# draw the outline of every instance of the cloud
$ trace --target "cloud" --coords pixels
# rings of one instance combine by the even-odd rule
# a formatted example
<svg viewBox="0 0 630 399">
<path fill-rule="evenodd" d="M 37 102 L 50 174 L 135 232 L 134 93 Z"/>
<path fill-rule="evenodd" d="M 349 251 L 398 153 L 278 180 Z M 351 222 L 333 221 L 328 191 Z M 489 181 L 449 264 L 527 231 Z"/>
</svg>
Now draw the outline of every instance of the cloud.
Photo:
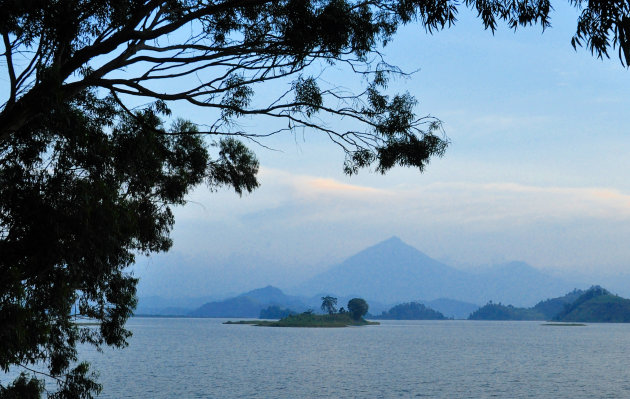
<svg viewBox="0 0 630 399">
<path fill-rule="evenodd" d="M 282 170 L 267 168 L 261 168 L 260 177 L 263 188 L 268 184 L 275 186 L 274 189 L 282 186 L 298 196 L 304 197 L 321 196 L 330 196 L 351 197 L 364 196 L 368 195 L 372 196 L 387 195 L 388 191 L 386 190 L 343 182 L 332 178 L 325 178 L 300 174 L 295 174 Z"/>
<path fill-rule="evenodd" d="M 291 208 L 299 208 L 306 214 L 313 212 L 320 214 L 323 210 L 334 214 L 337 208 L 343 215 L 334 216 L 346 218 L 361 217 L 367 212 L 377 219 L 380 213 L 392 218 L 396 213 L 401 220 L 408 218 L 409 214 L 424 215 L 424 220 L 431 220 L 435 223 L 469 223 L 476 222 L 495 223 L 500 221 L 523 224 L 541 220 L 563 222 L 587 218 L 607 220 L 630 219 L 630 196 L 613 189 L 593 187 L 570 187 L 536 186 L 506 182 L 490 183 L 475 183 L 453 182 L 390 188 L 384 189 L 352 184 L 334 179 L 292 174 L 285 172 L 267 170 L 264 177 L 274 179 L 274 190 L 280 190 L 284 199 L 271 208 L 276 208 L 291 204 Z M 258 212 L 263 212 L 268 209 L 263 206 Z"/>
<path fill-rule="evenodd" d="M 312 176 L 268 168 L 261 171 L 261 188 L 254 193 L 241 198 L 227 191 L 215 193 L 199 190 L 191 195 L 195 203 L 176 210 L 176 226 L 173 234 L 176 250 L 186 253 L 202 253 L 210 259 L 222 259 L 240 254 L 249 254 L 251 259 L 263 258 L 272 259 L 281 267 L 298 268 L 302 265 L 331 264 L 392 235 L 396 235 L 432 256 L 469 264 L 489 263 L 497 259 L 526 261 L 539 266 L 589 269 L 595 267 L 620 268 L 630 256 L 630 249 L 626 244 L 630 238 L 630 196 L 621 191 L 604 187 L 572 187 L 527 185 L 510 182 L 480 183 L 463 182 L 405 183 L 383 188 L 357 183 L 366 180 Z"/>
<path fill-rule="evenodd" d="M 306 177 L 302 176 L 297 186 L 299 187 L 305 192 L 309 192 L 315 194 L 330 194 L 347 197 L 351 197 L 369 195 L 388 195 L 387 191 L 370 187 L 366 187 L 344 183 L 328 178 L 322 178 Z"/>
<path fill-rule="evenodd" d="M 448 221 L 460 223 L 481 223 L 485 224 L 503 222 L 522 224 L 535 223 L 541 221 L 561 223 L 584 219 L 617 220 L 630 218 L 630 196 L 613 189 L 588 187 L 582 188 L 531 186 L 507 182 L 509 183 L 437 183 L 418 189 L 401 192 L 401 196 L 421 204 L 418 208 L 423 209 L 435 215 L 437 221 Z"/>
<path fill-rule="evenodd" d="M 263 169 L 260 178 L 263 186 L 253 194 L 238 198 L 232 193 L 212 193 L 202 190 L 193 195 L 193 203 L 177 210 L 177 222 L 190 221 L 200 223 L 221 220 L 227 222 L 234 220 L 282 220 L 293 225 L 309 222 L 315 219 L 339 222 L 343 221 L 360 220 L 378 223 L 422 223 L 430 225 L 475 225 L 482 229 L 491 228 L 501 230 L 514 225 L 524 225 L 543 222 L 548 223 L 569 223 L 577 220 L 596 219 L 601 221 L 626 220 L 630 218 L 630 196 L 614 189 L 594 187 L 566 187 L 526 185 L 508 182 L 487 183 L 441 182 L 424 185 L 403 185 L 384 189 L 354 184 L 336 179 L 296 174 L 274 169 Z"/>
</svg>

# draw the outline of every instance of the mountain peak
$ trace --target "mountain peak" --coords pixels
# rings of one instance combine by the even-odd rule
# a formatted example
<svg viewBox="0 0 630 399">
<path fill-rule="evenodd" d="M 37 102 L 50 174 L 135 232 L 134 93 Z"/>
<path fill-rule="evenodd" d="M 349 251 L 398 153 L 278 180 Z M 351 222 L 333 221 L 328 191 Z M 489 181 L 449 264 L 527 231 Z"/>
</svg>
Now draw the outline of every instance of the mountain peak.
<svg viewBox="0 0 630 399">
<path fill-rule="evenodd" d="M 308 280 L 299 286 L 299 290 L 310 295 L 321 292 L 333 293 L 337 295 L 357 295 L 362 297 L 386 302 L 405 301 L 421 298 L 425 300 L 446 297 L 471 303 L 483 303 L 491 299 L 497 299 L 520 306 L 534 304 L 542 297 L 549 297 L 557 295 L 556 293 L 572 289 L 574 285 L 548 275 L 523 262 L 514 262 L 493 267 L 481 273 L 472 273 L 456 269 L 434 259 L 408 244 L 395 235 L 357 253 Z"/>
<path fill-rule="evenodd" d="M 394 256 L 397 257 L 401 256 L 411 258 L 422 258 L 424 261 L 437 262 L 419 250 L 403 241 L 397 236 L 393 236 L 385 240 L 375 244 L 354 255 L 347 260 L 357 257 L 366 257 L 370 258 L 375 256 L 380 257 L 385 257 L 385 258 Z"/>
<path fill-rule="evenodd" d="M 265 296 L 274 295 L 278 295 L 283 296 L 284 294 L 280 289 L 271 285 L 267 285 L 266 287 L 255 289 L 240 295 L 238 296 L 246 296 L 255 297 L 263 295 Z"/>
<path fill-rule="evenodd" d="M 405 244 L 399 237 L 394 235 L 387 239 L 381 242 L 382 243 L 400 243 Z"/>
<path fill-rule="evenodd" d="M 385 240 L 377 243 L 365 249 L 367 250 L 374 249 L 382 250 L 386 248 L 391 250 L 392 249 L 400 249 L 404 248 L 411 249 L 415 251 L 418 250 L 414 248 L 400 239 L 398 236 L 393 236 Z"/>
</svg>

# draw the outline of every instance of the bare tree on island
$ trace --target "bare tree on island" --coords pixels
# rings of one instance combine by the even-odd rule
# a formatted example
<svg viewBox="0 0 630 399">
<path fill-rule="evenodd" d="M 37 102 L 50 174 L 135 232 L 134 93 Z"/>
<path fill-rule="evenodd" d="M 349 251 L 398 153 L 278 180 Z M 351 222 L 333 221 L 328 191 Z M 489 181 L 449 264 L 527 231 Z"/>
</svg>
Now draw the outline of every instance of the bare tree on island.
<svg viewBox="0 0 630 399">
<path fill-rule="evenodd" d="M 37 362 L 59 385 L 56 397 L 90 397 L 100 389 L 86 365 L 77 358 L 77 343 L 123 347 L 130 334 L 124 327 L 136 303 L 136 279 L 126 271 L 137 255 L 169 250 L 174 219 L 170 206 L 185 204 L 187 192 L 204 181 L 212 189 L 227 185 L 240 194 L 257 188 L 258 160 L 241 140 L 264 145 L 264 138 L 278 133 L 295 134 L 305 129 L 322 134 L 340 146 L 344 171 L 351 175 L 368 166 L 383 174 L 395 165 L 424 169 L 432 157 L 442 155 L 447 145 L 437 118 L 416 115 L 416 100 L 409 94 L 386 94 L 388 78 L 405 74 L 385 61 L 379 52 L 401 25 L 416 21 L 424 31 L 432 32 L 454 24 L 458 4 L 446 1 L 256 0 L 0 0 L 0 32 L 2 45 L 0 71 L 7 90 L 0 97 L 0 353 L 0 367 L 5 371 L 18 366 L 28 371 Z M 585 45 L 597 56 L 607 56 L 609 49 L 618 47 L 622 62 L 629 63 L 628 9 L 620 0 L 587 3 L 580 0 L 572 3 L 582 11 L 573 45 Z M 485 27 L 494 30 L 499 19 L 514 28 L 532 23 L 549 26 L 549 0 L 518 1 L 497 0 L 488 2 L 465 1 L 461 6 L 476 9 Z M 318 78 L 323 65 L 343 66 L 360 79 L 362 87 L 353 93 Z M 0 388 L 0 395 L 39 397 L 43 392 L 41 381 L 24 376 Z M 177 119 L 168 108 L 179 101 L 216 116 L 211 124 Z M 73 305 L 78 304 L 77 316 L 100 321 L 100 328 L 85 328 L 73 322 Z M 257 118 L 254 129 L 241 129 L 242 118 Z"/>
<path fill-rule="evenodd" d="M 322 302 L 321 307 L 322 311 L 329 313 L 331 315 L 337 312 L 336 306 L 337 304 L 337 298 L 330 296 L 324 296 L 326 297 L 321 297 Z"/>
</svg>

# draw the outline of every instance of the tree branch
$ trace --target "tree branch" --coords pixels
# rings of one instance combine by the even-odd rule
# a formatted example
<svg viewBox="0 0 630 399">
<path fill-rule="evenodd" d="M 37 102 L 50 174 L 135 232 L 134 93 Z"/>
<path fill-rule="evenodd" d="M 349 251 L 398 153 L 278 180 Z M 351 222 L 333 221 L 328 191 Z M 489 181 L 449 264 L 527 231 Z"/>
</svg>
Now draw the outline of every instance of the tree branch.
<svg viewBox="0 0 630 399">
<path fill-rule="evenodd" d="M 13 63 L 12 56 L 13 47 L 10 40 L 9 34 L 6 32 L 2 32 L 3 39 L 5 48 L 5 56 L 7 63 L 7 68 L 9 76 L 10 92 L 9 98 L 7 101 L 7 105 L 11 105 L 16 102 L 17 88 L 17 81 Z"/>
</svg>

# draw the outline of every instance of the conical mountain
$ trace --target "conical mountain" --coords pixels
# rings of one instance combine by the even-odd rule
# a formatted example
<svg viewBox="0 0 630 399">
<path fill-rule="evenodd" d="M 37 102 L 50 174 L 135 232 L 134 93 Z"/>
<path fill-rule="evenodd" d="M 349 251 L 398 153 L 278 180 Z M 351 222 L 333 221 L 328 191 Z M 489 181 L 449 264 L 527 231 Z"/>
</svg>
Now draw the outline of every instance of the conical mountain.
<svg viewBox="0 0 630 399">
<path fill-rule="evenodd" d="M 521 306 L 531 306 L 542 299 L 559 296 L 578 286 L 546 274 L 524 262 L 512 262 L 490 268 L 480 273 L 471 273 L 453 268 L 430 257 L 396 237 L 392 237 L 360 252 L 300 285 L 293 292 L 308 295 L 329 294 L 343 296 L 360 296 L 364 298 L 389 303 L 417 300 L 430 301 L 439 298 L 446 298 L 478 304 L 483 304 L 490 300 Z"/>
<path fill-rule="evenodd" d="M 299 287 L 299 291 L 310 294 L 331 293 L 338 295 L 357 295 L 386 302 L 393 302 L 415 298 L 432 298 L 444 297 L 446 293 L 454 292 L 465 277 L 464 273 L 433 259 L 396 237 L 393 237 L 366 249 L 352 256 L 341 263 L 307 281 Z"/>
</svg>

